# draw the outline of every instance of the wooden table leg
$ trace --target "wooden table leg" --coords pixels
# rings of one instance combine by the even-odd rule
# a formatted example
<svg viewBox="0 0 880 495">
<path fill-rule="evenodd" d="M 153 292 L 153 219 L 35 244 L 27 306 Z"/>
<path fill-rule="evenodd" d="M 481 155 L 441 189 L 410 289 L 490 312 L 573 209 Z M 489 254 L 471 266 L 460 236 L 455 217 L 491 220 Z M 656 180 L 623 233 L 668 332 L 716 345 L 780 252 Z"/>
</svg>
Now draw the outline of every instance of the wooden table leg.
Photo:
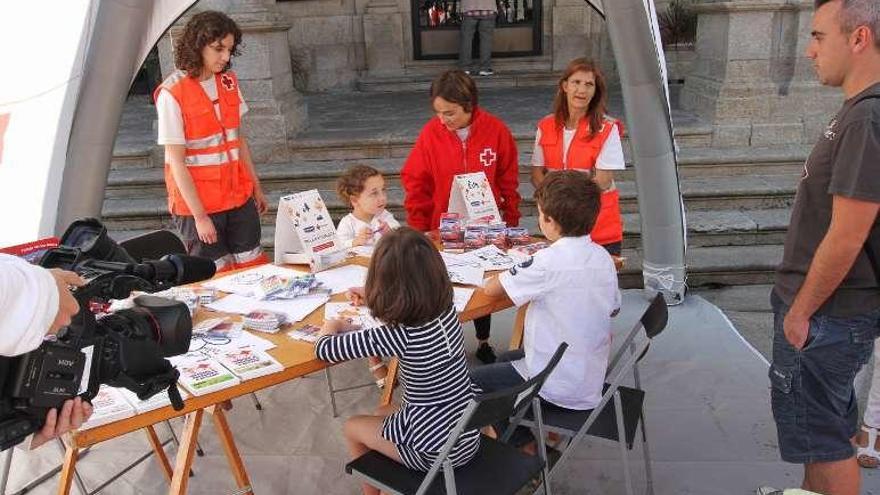
<svg viewBox="0 0 880 495">
<path fill-rule="evenodd" d="M 156 455 L 157 459 L 164 474 L 169 483 L 172 481 L 173 475 L 173 471 L 163 446 L 153 426 L 152 425 L 142 429 L 146 434 L 151 445 Z"/>
<path fill-rule="evenodd" d="M 242 490 L 249 490 L 245 493 L 253 493 L 249 479 L 242 460 L 237 448 L 222 407 L 217 406 L 213 406 L 207 410 L 212 416 L 214 425 L 226 455 L 238 488 Z"/>
<path fill-rule="evenodd" d="M 169 491 L 169 495 L 181 495 L 186 493 L 191 468 L 195 451 L 198 434 L 204 412 L 205 411 L 201 409 L 191 413 L 187 416 L 178 451 Z"/>
<path fill-rule="evenodd" d="M 394 357 L 389 361 L 387 373 L 379 404 L 379 407 L 388 406 L 391 402 L 394 389 L 397 381 L 398 363 L 399 365 L 398 358 Z"/>
<path fill-rule="evenodd" d="M 509 346 L 509 350 L 519 350 L 522 346 L 524 331 L 524 324 L 528 306 L 527 304 L 520 307 L 517 311 L 513 326 Z"/>
<path fill-rule="evenodd" d="M 59 480 L 57 493 L 60 495 L 68 495 L 70 491 L 72 481 L 75 474 L 75 468 L 78 457 L 79 449 L 68 444 L 65 453 L 64 460 Z"/>
</svg>

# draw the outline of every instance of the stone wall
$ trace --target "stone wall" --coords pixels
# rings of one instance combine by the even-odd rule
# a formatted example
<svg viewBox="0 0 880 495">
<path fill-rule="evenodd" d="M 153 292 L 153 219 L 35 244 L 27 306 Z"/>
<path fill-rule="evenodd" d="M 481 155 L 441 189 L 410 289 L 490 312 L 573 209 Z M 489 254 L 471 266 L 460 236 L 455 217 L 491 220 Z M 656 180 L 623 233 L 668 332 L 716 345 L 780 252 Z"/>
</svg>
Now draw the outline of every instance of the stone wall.
<svg viewBox="0 0 880 495">
<path fill-rule="evenodd" d="M 816 81 L 811 62 L 803 55 L 809 40 L 812 5 L 810 1 L 791 2 L 787 0 L 740 0 L 735 2 L 706 2 L 698 6 L 699 20 L 696 47 L 696 56 L 682 92 L 683 107 L 696 113 L 704 120 L 713 124 L 713 146 L 764 146 L 813 142 L 842 99 L 838 90 L 821 87 Z"/>
<path fill-rule="evenodd" d="M 302 0 L 289 2 L 277 2 L 277 8 L 285 17 L 291 25 L 288 36 L 293 65 L 303 89 L 314 92 L 331 89 L 340 90 L 353 89 L 359 74 L 365 67 L 363 14 L 366 0 Z"/>
</svg>

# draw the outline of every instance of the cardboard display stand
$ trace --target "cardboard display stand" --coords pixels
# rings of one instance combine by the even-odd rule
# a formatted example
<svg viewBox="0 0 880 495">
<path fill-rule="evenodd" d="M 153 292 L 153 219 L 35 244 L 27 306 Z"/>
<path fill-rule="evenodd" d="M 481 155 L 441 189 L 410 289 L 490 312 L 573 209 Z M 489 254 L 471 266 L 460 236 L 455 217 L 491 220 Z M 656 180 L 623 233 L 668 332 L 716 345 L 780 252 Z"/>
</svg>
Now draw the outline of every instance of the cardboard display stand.
<svg viewBox="0 0 880 495">
<path fill-rule="evenodd" d="M 326 206 L 317 190 L 310 190 L 281 197 L 276 218 L 275 241 L 275 264 L 310 264 L 316 272 L 345 260 L 346 251 L 342 249 L 336 235 L 336 231 Z"/>
<path fill-rule="evenodd" d="M 478 172 L 467 174 L 455 175 L 450 192 L 448 211 L 460 214 L 467 221 L 474 221 L 484 223 L 499 223 L 504 222 L 499 212 L 491 186 L 484 172 Z"/>
</svg>

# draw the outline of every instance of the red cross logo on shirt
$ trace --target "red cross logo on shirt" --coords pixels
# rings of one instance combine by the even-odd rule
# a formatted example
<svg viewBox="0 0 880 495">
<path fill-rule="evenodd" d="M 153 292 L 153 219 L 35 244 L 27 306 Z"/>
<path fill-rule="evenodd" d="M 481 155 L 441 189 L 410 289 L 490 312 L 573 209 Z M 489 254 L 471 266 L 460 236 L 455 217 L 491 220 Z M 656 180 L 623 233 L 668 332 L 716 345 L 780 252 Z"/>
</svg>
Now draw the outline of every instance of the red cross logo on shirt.
<svg viewBox="0 0 880 495">
<path fill-rule="evenodd" d="M 221 84 L 224 86 L 227 91 L 232 91 L 234 89 L 235 85 L 233 79 L 227 74 L 222 74 L 220 80 L 221 80 Z"/>
<path fill-rule="evenodd" d="M 489 167 L 495 164 L 497 155 L 491 148 L 485 148 L 480 155 L 480 161 L 484 167 Z"/>
</svg>

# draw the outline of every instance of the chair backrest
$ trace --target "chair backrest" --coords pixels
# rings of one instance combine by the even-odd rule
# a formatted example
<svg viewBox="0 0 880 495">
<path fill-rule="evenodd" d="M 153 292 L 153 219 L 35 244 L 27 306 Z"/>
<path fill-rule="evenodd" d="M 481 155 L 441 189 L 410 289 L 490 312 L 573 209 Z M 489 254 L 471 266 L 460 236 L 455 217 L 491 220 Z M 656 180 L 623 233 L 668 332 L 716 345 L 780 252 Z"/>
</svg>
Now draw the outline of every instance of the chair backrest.
<svg viewBox="0 0 880 495">
<path fill-rule="evenodd" d="M 484 427 L 519 414 L 527 408 L 540 391 L 547 378 L 561 359 L 568 346 L 564 341 L 559 346 L 543 370 L 529 380 L 520 385 L 497 391 L 479 395 L 474 399 L 476 406 L 471 416 L 464 427 L 464 431 Z"/>
<path fill-rule="evenodd" d="M 508 428 L 508 432 L 515 428 L 527 407 L 532 404 L 544 383 L 559 361 L 569 345 L 563 342 L 557 349 L 545 368 L 539 374 L 522 384 L 497 391 L 478 395 L 470 401 L 459 421 L 451 432 L 439 455 L 425 476 L 418 490 L 417 495 L 424 494 L 431 485 L 442 467 L 452 467 L 448 460 L 448 456 L 456 442 L 464 432 L 494 424 L 501 420 L 515 416 L 514 420 Z M 451 479 L 452 473 L 446 473 L 447 486 Z"/>
<path fill-rule="evenodd" d="M 608 366 L 606 376 L 610 376 L 615 370 L 625 353 L 630 352 L 635 352 L 637 347 L 639 348 L 638 355 L 636 361 L 640 361 L 646 353 L 652 339 L 661 333 L 665 328 L 668 322 L 668 309 L 662 294 L 658 293 L 652 300 L 647 308 L 639 320 L 624 338 L 617 351 L 611 359 Z M 643 329 L 646 337 L 641 345 L 636 345 L 634 342 L 636 338 Z"/>
<path fill-rule="evenodd" d="M 668 310 L 663 295 L 658 293 L 653 299 L 642 316 L 640 321 L 645 330 L 648 338 L 652 339 L 658 335 L 666 326 L 668 321 Z"/>
<path fill-rule="evenodd" d="M 121 241 L 119 245 L 123 248 L 135 259 L 139 262 L 146 260 L 154 260 L 170 254 L 186 254 L 187 252 L 185 245 L 175 233 L 167 230 L 157 230 Z"/>
</svg>

